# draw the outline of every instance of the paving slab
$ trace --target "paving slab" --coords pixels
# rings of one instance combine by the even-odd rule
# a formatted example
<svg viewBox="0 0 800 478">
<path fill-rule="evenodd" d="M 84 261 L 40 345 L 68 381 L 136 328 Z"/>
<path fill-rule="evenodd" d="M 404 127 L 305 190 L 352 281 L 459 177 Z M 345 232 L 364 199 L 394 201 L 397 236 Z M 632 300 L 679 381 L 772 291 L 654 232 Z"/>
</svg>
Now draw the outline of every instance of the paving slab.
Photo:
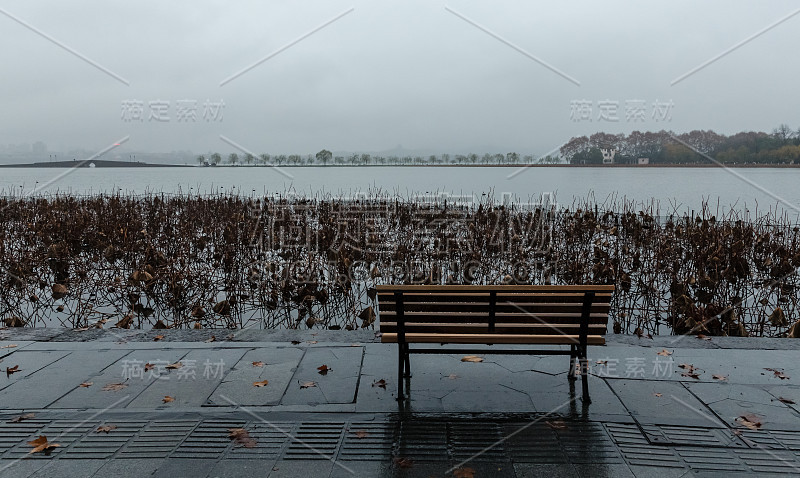
<svg viewBox="0 0 800 478">
<path fill-rule="evenodd" d="M 166 370 L 166 366 L 178 362 L 188 351 L 184 349 L 168 349 L 164 350 L 151 350 L 133 351 L 123 356 L 118 362 L 102 371 L 98 374 L 88 378 L 94 384 L 89 387 L 78 387 L 51 404 L 49 408 L 96 409 L 120 408 L 126 406 L 155 381 L 165 379 L 170 376 L 170 371 Z M 119 390 L 102 390 L 106 385 L 123 383 Z M 145 367 L 149 363 L 156 366 L 145 372 Z"/>
<path fill-rule="evenodd" d="M 112 350 L 102 350 L 98 351 L 79 351 L 69 352 L 64 358 L 53 362 L 20 379 L 15 381 L 0 391 L 0 403 L 7 404 L 16 404 L 18 408 L 33 409 L 44 408 L 68 393 L 79 388 L 80 384 L 92 381 L 92 377 L 116 363 L 122 357 L 126 355 L 128 351 Z"/>
<path fill-rule="evenodd" d="M 654 424 L 700 426 L 719 428 L 725 426 L 704 403 L 684 387 L 682 383 L 659 381 L 616 379 L 608 379 L 608 384 L 635 420 L 641 424 Z"/>
<path fill-rule="evenodd" d="M 0 380 L 0 391 L 33 374 L 37 371 L 66 357 L 69 352 L 55 351 L 37 352 L 13 349 L 16 350 L 2 359 L 2 370 L 6 372 L 6 377 Z M 6 369 L 14 369 L 15 367 L 18 371 L 11 373 Z"/>
<path fill-rule="evenodd" d="M 207 400 L 207 405 L 212 406 L 266 406 L 279 404 L 287 388 L 293 383 L 292 378 L 305 352 L 305 348 L 295 347 L 283 347 L 267 348 L 263 347 L 247 351 L 241 358 L 229 371 Z M 263 387 L 255 387 L 252 383 L 267 380 L 268 384 Z M 264 362 L 262 367 L 253 366 L 253 362 Z"/>
<path fill-rule="evenodd" d="M 312 405 L 321 404 L 344 404 L 355 403 L 360 376 L 363 353 L 363 347 L 316 347 L 307 349 L 299 364 L 292 378 L 292 382 L 280 402 L 285 405 L 308 404 Z M 317 369 L 324 365 L 331 370 L 323 374 Z M 300 386 L 308 382 L 315 382 L 316 386 L 303 388 Z"/>
<path fill-rule="evenodd" d="M 148 387 L 126 405 L 132 408 L 167 408 L 198 407 L 211 404 L 209 398 L 232 368 L 237 365 L 247 349 L 236 349 L 212 348 L 210 349 L 192 350 L 180 359 L 181 367 L 161 376 L 161 380 L 155 380 Z M 165 397 L 170 397 L 172 401 L 164 402 Z M 241 364 L 243 368 L 249 364 Z"/>
</svg>

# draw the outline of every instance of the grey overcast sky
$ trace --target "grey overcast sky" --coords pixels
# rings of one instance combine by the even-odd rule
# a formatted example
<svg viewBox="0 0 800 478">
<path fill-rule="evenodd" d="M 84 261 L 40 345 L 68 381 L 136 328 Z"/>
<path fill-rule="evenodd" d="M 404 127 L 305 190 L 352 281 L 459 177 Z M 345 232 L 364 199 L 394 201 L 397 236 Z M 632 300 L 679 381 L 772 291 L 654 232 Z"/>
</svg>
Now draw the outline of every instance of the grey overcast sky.
<svg viewBox="0 0 800 478">
<path fill-rule="evenodd" d="M 797 50 L 800 14 L 785 19 L 800 7 L 798 1 L 518 1 L 424 0 L 210 1 L 128 2 L 101 0 L 79 2 L 0 0 L 0 96 L 0 145 L 44 141 L 52 152 L 78 147 L 97 151 L 128 135 L 127 150 L 160 152 L 188 149 L 197 152 L 234 150 L 219 139 L 221 134 L 255 152 L 310 154 L 319 150 L 378 151 L 401 145 L 407 149 L 457 152 L 490 148 L 542 155 L 574 136 L 604 131 L 711 129 L 728 134 L 743 130 L 770 130 L 782 122 L 800 128 L 800 67 Z M 219 83 L 351 9 L 345 15 L 226 84 Z M 672 86 L 671 82 L 782 19 L 781 23 Z M 178 121 L 178 100 L 196 101 L 196 120 Z M 151 118 L 150 101 L 170 101 L 161 122 Z M 645 101 L 644 119 L 625 119 L 633 100 Z M 600 102 L 617 102 L 616 121 L 602 120 Z M 652 115 L 656 101 L 670 105 L 667 116 Z M 578 104 L 591 107 L 591 121 L 572 110 Z M 225 104 L 216 117 L 204 108 L 205 102 Z M 131 116 L 136 101 L 142 101 L 142 122 Z M 46 35 L 76 52 L 72 53 L 41 36 Z M 564 74 L 558 74 L 526 55 L 535 57 Z M 501 38 L 496 38 L 461 17 L 467 18 Z"/>
</svg>

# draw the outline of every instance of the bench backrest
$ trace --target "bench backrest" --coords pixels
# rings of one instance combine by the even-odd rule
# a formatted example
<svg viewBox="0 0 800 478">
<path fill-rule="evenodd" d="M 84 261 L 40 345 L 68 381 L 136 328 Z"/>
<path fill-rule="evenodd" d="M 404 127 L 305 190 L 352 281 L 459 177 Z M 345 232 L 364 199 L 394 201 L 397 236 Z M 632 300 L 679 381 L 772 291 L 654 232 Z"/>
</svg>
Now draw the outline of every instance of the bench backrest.
<svg viewBox="0 0 800 478">
<path fill-rule="evenodd" d="M 407 342 L 574 344 L 578 341 L 587 293 L 593 293 L 586 330 L 588 345 L 604 344 L 613 285 L 538 286 L 524 285 L 466 286 L 386 285 L 377 287 L 377 294 L 382 342 L 397 342 L 399 333 L 404 335 Z M 399 316 L 398 297 L 402 302 L 402 321 Z"/>
</svg>

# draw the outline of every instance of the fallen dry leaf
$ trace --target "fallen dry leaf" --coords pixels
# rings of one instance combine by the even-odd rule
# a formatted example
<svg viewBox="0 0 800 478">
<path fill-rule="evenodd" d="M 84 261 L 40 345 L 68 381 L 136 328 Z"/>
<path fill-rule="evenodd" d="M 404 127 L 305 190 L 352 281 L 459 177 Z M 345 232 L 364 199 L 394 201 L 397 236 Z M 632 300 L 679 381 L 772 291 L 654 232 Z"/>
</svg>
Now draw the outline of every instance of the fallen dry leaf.
<svg viewBox="0 0 800 478">
<path fill-rule="evenodd" d="M 596 364 L 601 365 L 606 365 L 608 364 L 608 360 L 598 360 L 597 359 Z"/>
<path fill-rule="evenodd" d="M 393 459 L 393 463 L 399 468 L 404 468 L 402 469 L 410 468 L 414 465 L 413 461 L 409 458 L 401 457 L 394 457 Z"/>
<path fill-rule="evenodd" d="M 249 434 L 247 430 L 243 428 L 232 428 L 228 429 L 229 433 L 228 437 L 234 441 L 237 445 L 246 447 L 247 448 L 256 448 L 257 443 Z"/>
<path fill-rule="evenodd" d="M 323 364 L 323 365 L 317 368 L 319 374 L 324 375 L 325 375 L 333 369 L 331 367 L 330 369 L 327 365 Z"/>
<path fill-rule="evenodd" d="M 260 361 L 251 362 L 254 367 L 262 367 L 264 366 L 264 362 Z"/>
<path fill-rule="evenodd" d="M 170 364 L 165 366 L 165 369 L 170 370 L 181 368 L 184 365 L 180 362 L 175 362 L 177 363 Z"/>
<path fill-rule="evenodd" d="M 15 365 L 14 367 L 7 367 L 6 369 L 7 377 L 11 375 L 20 371 L 22 370 L 20 368 L 19 370 L 19 365 Z"/>
<path fill-rule="evenodd" d="M 382 379 L 375 381 L 372 383 L 372 387 L 376 386 L 381 388 L 386 389 L 387 381 L 386 383 L 385 379 Z"/>
<path fill-rule="evenodd" d="M 355 436 L 360 439 L 365 438 L 370 435 L 367 431 L 363 430 L 359 430 L 355 432 Z"/>
<path fill-rule="evenodd" d="M 208 343 L 216 341 L 216 337 L 214 335 L 210 335 L 212 336 L 204 342 Z"/>
<path fill-rule="evenodd" d="M 703 334 L 699 334 L 695 337 L 702 340 L 711 341 L 711 337 L 709 337 Z"/>
<path fill-rule="evenodd" d="M 306 343 L 311 344 L 316 344 L 319 342 L 315 340 L 311 340 L 313 341 L 306 341 Z"/>
<path fill-rule="evenodd" d="M 713 379 L 723 381 L 727 381 L 729 376 L 717 374 L 713 374 L 712 377 Z"/>
<path fill-rule="evenodd" d="M 666 349 L 662 349 L 661 351 L 657 353 L 657 355 L 662 356 L 668 356 L 672 355 L 672 352 L 671 352 Z"/>
<path fill-rule="evenodd" d="M 656 397 L 662 397 L 663 394 L 661 393 L 654 393 L 653 395 Z"/>
<path fill-rule="evenodd" d="M 84 382 L 79 385 L 79 386 L 83 388 L 87 388 L 93 385 L 93 382 Z"/>
<path fill-rule="evenodd" d="M 790 399 L 789 399 L 782 397 L 778 397 L 778 400 L 783 403 L 788 404 L 795 404 L 796 402 Z"/>
<path fill-rule="evenodd" d="M 37 439 L 26 442 L 30 445 L 34 447 L 28 454 L 31 454 L 43 451 L 45 454 L 49 454 L 51 450 L 55 448 L 61 446 L 56 443 L 49 443 L 45 435 L 40 435 Z"/>
<path fill-rule="evenodd" d="M 296 340 L 292 340 L 291 343 L 293 345 L 297 345 L 301 343 L 301 342 Z"/>
<path fill-rule="evenodd" d="M 464 362 L 469 362 L 474 363 L 483 362 L 483 358 L 479 357 L 480 356 L 468 355 L 470 356 L 466 356 L 462 357 L 461 361 Z"/>
<path fill-rule="evenodd" d="M 9 345 L 1 346 L 0 345 L 0 349 L 15 348 L 19 346 L 16 344 L 7 344 Z"/>
<path fill-rule="evenodd" d="M 16 423 L 20 422 L 24 420 L 30 419 L 35 417 L 35 413 L 29 413 L 21 415 L 15 417 L 10 420 L 9 419 L 9 423 Z"/>
<path fill-rule="evenodd" d="M 475 478 L 475 470 L 471 468 L 467 467 L 461 467 L 463 468 L 458 468 L 453 471 L 453 478 Z"/>
<path fill-rule="evenodd" d="M 102 391 L 117 391 L 121 390 L 126 387 L 127 387 L 127 384 L 123 382 L 118 382 L 120 383 L 110 383 L 106 385 L 102 388 Z"/>
<path fill-rule="evenodd" d="M 256 387 L 263 387 L 267 385 L 269 383 L 268 380 L 265 380 L 261 381 L 253 382 L 253 385 Z"/>
<path fill-rule="evenodd" d="M 762 426 L 762 417 L 758 416 L 754 414 L 746 414 L 736 418 L 736 421 L 742 425 L 752 430 L 759 430 Z"/>
<path fill-rule="evenodd" d="M 111 431 L 117 428 L 117 426 L 115 425 L 102 425 L 104 426 L 100 426 L 94 431 L 97 433 L 104 433 L 108 434 Z"/>
<path fill-rule="evenodd" d="M 305 381 L 307 382 L 303 382 L 300 386 L 301 389 L 303 389 L 315 387 L 317 386 L 317 383 L 313 381 Z"/>
<path fill-rule="evenodd" d="M 163 403 L 169 403 L 175 401 L 175 398 L 170 396 L 165 396 L 162 400 Z"/>
<path fill-rule="evenodd" d="M 550 428 L 555 429 L 567 429 L 567 426 L 565 422 L 561 420 L 555 420 L 551 421 L 545 421 L 545 424 L 549 426 Z"/>
<path fill-rule="evenodd" d="M 455 373 L 448 375 L 447 379 L 454 380 L 460 377 L 456 374 Z"/>
<path fill-rule="evenodd" d="M 163 335 L 156 335 L 153 340 L 156 341 L 158 341 L 165 338 L 165 336 Z"/>
<path fill-rule="evenodd" d="M 775 377 L 777 377 L 781 379 L 781 380 L 788 379 L 791 377 L 785 375 L 782 369 L 765 368 L 765 370 L 773 372 Z"/>
</svg>

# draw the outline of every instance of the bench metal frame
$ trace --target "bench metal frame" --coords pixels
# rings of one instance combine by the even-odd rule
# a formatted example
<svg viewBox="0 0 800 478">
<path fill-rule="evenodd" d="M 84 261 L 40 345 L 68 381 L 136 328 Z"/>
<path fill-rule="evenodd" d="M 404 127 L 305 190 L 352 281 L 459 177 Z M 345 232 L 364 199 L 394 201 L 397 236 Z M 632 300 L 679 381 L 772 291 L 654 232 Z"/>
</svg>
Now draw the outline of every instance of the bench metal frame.
<svg viewBox="0 0 800 478">
<path fill-rule="evenodd" d="M 576 378 L 576 362 L 580 363 L 583 402 L 587 404 L 591 402 L 588 389 L 588 362 L 587 353 L 588 337 L 591 309 L 595 296 L 595 292 L 589 291 L 584 293 L 581 318 L 579 328 L 579 337 L 576 343 L 570 345 L 570 350 L 556 349 L 498 349 L 484 350 L 473 348 L 465 348 L 451 349 L 410 347 L 410 343 L 405 340 L 405 324 L 403 300 L 403 292 L 397 291 L 394 294 L 396 309 L 398 356 L 398 391 L 397 400 L 401 402 L 406 399 L 404 391 L 404 379 L 410 379 L 410 354 L 417 354 L 481 353 L 511 355 L 570 355 L 570 363 L 568 379 L 573 382 Z M 489 333 L 493 333 L 495 328 L 496 291 L 490 291 L 489 304 L 489 311 L 487 319 Z M 458 342 L 449 341 L 441 344 L 449 344 Z M 534 343 L 529 345 L 538 345 Z"/>
</svg>

